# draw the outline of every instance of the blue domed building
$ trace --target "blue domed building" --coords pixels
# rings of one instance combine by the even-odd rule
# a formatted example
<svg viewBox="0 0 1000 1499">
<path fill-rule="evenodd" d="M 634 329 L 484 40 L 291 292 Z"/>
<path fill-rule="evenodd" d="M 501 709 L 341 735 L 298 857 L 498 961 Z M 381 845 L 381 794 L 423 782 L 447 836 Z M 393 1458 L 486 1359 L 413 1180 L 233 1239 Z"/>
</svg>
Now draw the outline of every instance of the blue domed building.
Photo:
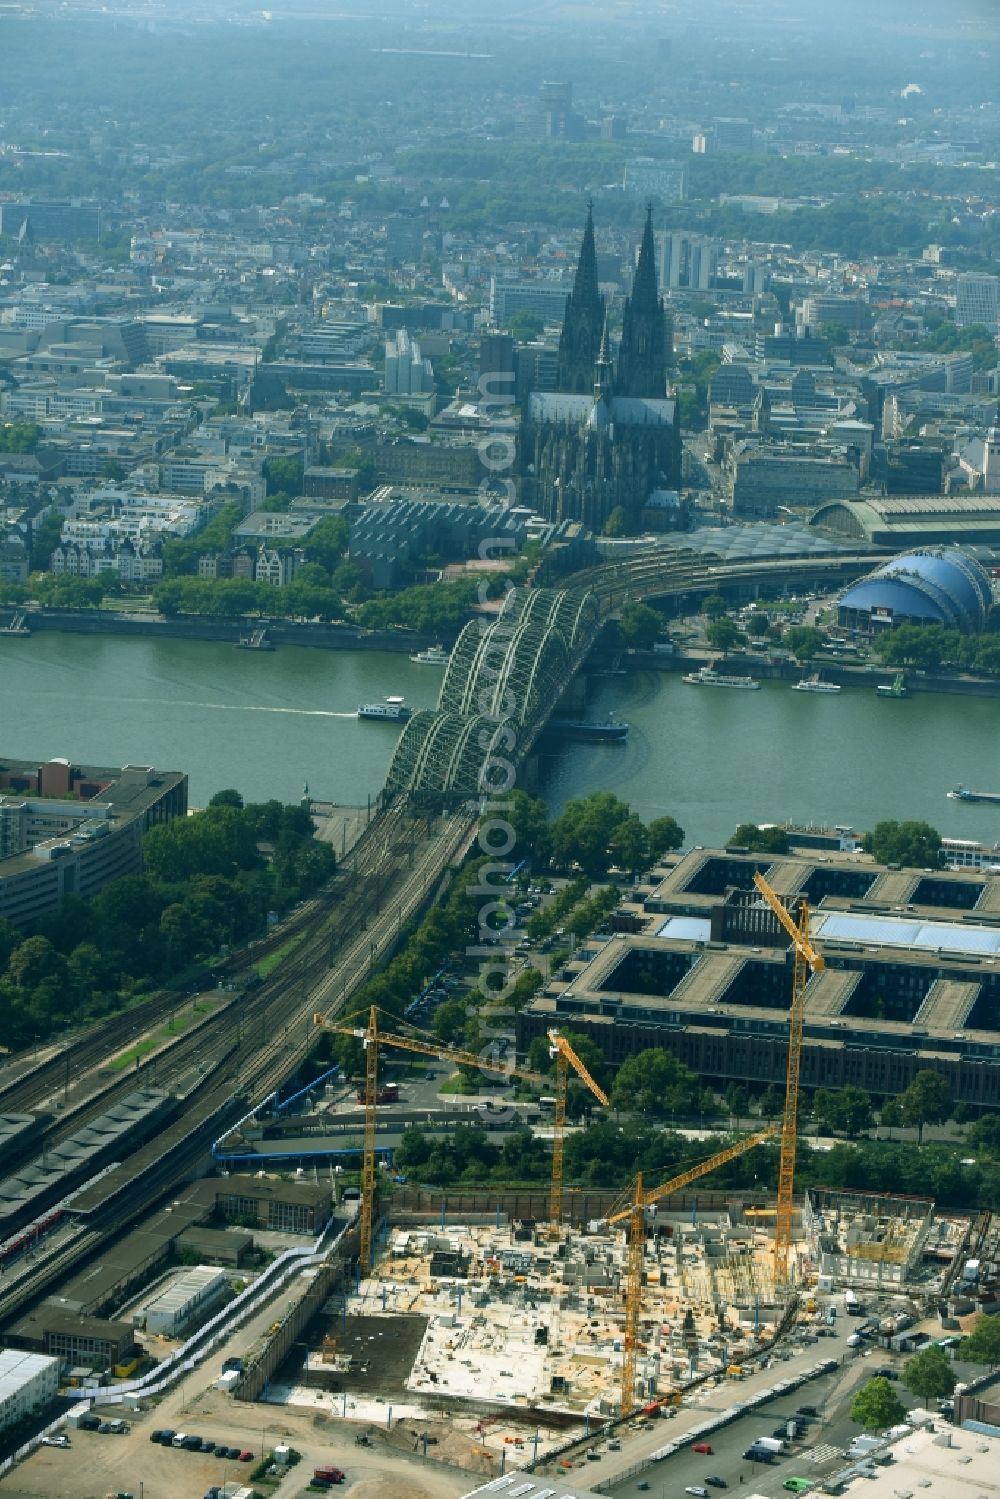
<svg viewBox="0 0 1000 1499">
<path fill-rule="evenodd" d="M 972 635 L 984 629 L 993 600 L 990 576 L 973 558 L 955 548 L 906 553 L 890 561 L 848 589 L 839 600 L 838 615 L 840 625 L 869 634 L 897 624 L 940 624 Z"/>
</svg>

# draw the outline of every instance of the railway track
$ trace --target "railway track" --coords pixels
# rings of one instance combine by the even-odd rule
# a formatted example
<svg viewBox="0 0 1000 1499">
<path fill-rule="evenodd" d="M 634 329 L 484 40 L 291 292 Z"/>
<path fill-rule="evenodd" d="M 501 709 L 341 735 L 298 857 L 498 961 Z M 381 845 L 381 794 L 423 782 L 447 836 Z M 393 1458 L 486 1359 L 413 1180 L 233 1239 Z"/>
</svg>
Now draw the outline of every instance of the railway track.
<svg viewBox="0 0 1000 1499">
<path fill-rule="evenodd" d="M 198 1132 L 206 1121 L 218 1120 L 219 1133 L 247 1104 L 258 1103 L 300 1065 L 315 1038 L 312 1016 L 317 1009 L 340 1014 L 356 990 L 393 949 L 397 935 L 430 898 L 449 864 L 466 848 L 476 822 L 468 811 L 454 813 L 434 827 L 425 819 L 412 818 L 402 805 L 390 808 L 379 822 L 380 836 L 359 854 L 350 887 L 337 907 L 320 918 L 312 940 L 290 953 L 273 979 L 245 993 L 221 1014 L 123 1078 L 113 1091 L 131 1091 L 139 1082 L 185 1093 L 181 1116 L 154 1140 L 77 1194 L 72 1212 L 85 1213 L 85 1232 L 36 1257 L 31 1274 L 0 1288 L 0 1323 L 7 1323 L 47 1292 L 59 1279 L 84 1263 L 111 1234 L 119 1234 L 171 1190 L 204 1158 L 208 1137 Z M 108 1106 L 110 1094 L 91 1100 L 93 1112 Z M 233 1007 L 237 1010 L 237 1038 L 232 1033 Z M 79 1127 L 82 1109 L 72 1122 Z"/>
<path fill-rule="evenodd" d="M 123 1089 L 108 1090 L 107 1079 L 96 1075 L 100 1067 L 163 1020 L 164 1012 L 190 998 L 186 992 L 166 989 L 149 996 L 128 1009 L 96 1022 L 29 1070 L 0 1087 L 0 1106 L 6 1113 L 35 1111 L 61 1094 L 67 1094 L 75 1078 L 77 1091 L 82 1078 L 93 1074 L 92 1099 L 99 1097 L 102 1109 L 122 1091 L 131 1091 L 139 1078 L 147 1082 L 149 1062 L 122 1077 Z M 390 836 L 400 813 L 390 814 L 363 832 L 348 862 L 325 890 L 289 919 L 267 942 L 240 952 L 225 968 L 232 977 L 249 972 L 268 953 L 301 933 L 307 947 L 327 930 L 329 939 L 359 907 L 352 887 L 379 869 L 386 833 Z M 53 1137 L 67 1133 L 65 1123 L 72 1116 L 75 1128 L 88 1117 L 88 1097 L 77 1097 L 70 1112 L 64 1109 L 51 1131 Z M 282 976 L 302 964 L 294 952 L 282 965 Z M 182 1062 L 185 1053 L 179 1037 L 170 1053 Z M 257 993 L 267 993 L 266 985 Z"/>
</svg>

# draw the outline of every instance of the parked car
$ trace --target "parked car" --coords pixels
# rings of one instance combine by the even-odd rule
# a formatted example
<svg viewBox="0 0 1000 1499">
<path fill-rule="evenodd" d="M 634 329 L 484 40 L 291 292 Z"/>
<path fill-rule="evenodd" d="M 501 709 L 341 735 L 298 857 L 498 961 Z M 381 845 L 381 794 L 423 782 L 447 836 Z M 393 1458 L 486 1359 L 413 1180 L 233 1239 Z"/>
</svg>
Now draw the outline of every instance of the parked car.
<svg viewBox="0 0 1000 1499">
<path fill-rule="evenodd" d="M 244 1449 L 238 1453 L 238 1460 L 242 1462 L 250 1462 L 254 1460 L 254 1454 L 252 1451 Z"/>
<path fill-rule="evenodd" d="M 43 1436 L 40 1444 L 54 1447 L 67 1448 L 71 1445 L 66 1435 L 58 1434 L 51 1436 Z"/>
<path fill-rule="evenodd" d="M 704 1481 L 706 1485 L 716 1488 L 725 1488 L 728 1486 L 726 1480 L 719 1476 L 715 1475 L 707 1475 Z"/>
<path fill-rule="evenodd" d="M 230 1447 L 226 1449 L 224 1456 L 229 1460 L 239 1460 L 241 1451 L 241 1449 L 237 1447 Z"/>
<path fill-rule="evenodd" d="M 692 1499 L 707 1499 L 708 1491 L 704 1486 L 695 1485 L 685 1486 L 685 1493 L 694 1497 Z"/>
<path fill-rule="evenodd" d="M 704 1455 L 711 1455 L 713 1450 L 711 1444 L 706 1442 L 698 1442 L 693 1444 L 691 1450 Z"/>
</svg>

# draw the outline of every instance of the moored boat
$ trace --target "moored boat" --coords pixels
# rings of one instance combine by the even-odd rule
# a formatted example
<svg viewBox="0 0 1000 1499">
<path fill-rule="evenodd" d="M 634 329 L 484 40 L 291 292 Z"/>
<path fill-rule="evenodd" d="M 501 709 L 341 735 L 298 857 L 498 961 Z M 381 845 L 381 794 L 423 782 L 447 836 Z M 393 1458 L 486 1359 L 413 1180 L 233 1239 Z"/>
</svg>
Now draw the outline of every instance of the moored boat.
<svg viewBox="0 0 1000 1499">
<path fill-rule="evenodd" d="M 553 719 L 545 726 L 544 734 L 548 736 L 585 742 L 621 742 L 627 738 L 629 731 L 629 723 L 609 717 L 608 721 L 598 722 L 585 720 Z"/>
<path fill-rule="evenodd" d="M 411 661 L 418 664 L 428 664 L 438 666 L 448 666 L 451 654 L 438 644 L 409 656 Z"/>
<path fill-rule="evenodd" d="M 748 675 L 729 674 L 717 672 L 714 667 L 705 666 L 695 673 L 685 674 L 682 679 L 685 683 L 714 687 L 744 689 L 759 689 L 760 682 Z"/>
</svg>

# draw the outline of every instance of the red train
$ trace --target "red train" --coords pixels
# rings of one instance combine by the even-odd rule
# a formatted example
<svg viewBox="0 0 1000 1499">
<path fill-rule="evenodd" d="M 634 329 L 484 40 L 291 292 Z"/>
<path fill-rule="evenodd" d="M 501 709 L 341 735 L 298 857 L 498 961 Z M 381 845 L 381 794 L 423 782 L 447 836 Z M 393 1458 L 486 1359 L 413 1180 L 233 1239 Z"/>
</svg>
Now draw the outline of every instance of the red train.
<svg viewBox="0 0 1000 1499">
<path fill-rule="evenodd" d="M 65 1210 L 62 1206 L 58 1206 L 25 1227 L 16 1235 L 0 1244 L 0 1271 L 27 1249 L 35 1245 L 63 1219 Z"/>
</svg>

